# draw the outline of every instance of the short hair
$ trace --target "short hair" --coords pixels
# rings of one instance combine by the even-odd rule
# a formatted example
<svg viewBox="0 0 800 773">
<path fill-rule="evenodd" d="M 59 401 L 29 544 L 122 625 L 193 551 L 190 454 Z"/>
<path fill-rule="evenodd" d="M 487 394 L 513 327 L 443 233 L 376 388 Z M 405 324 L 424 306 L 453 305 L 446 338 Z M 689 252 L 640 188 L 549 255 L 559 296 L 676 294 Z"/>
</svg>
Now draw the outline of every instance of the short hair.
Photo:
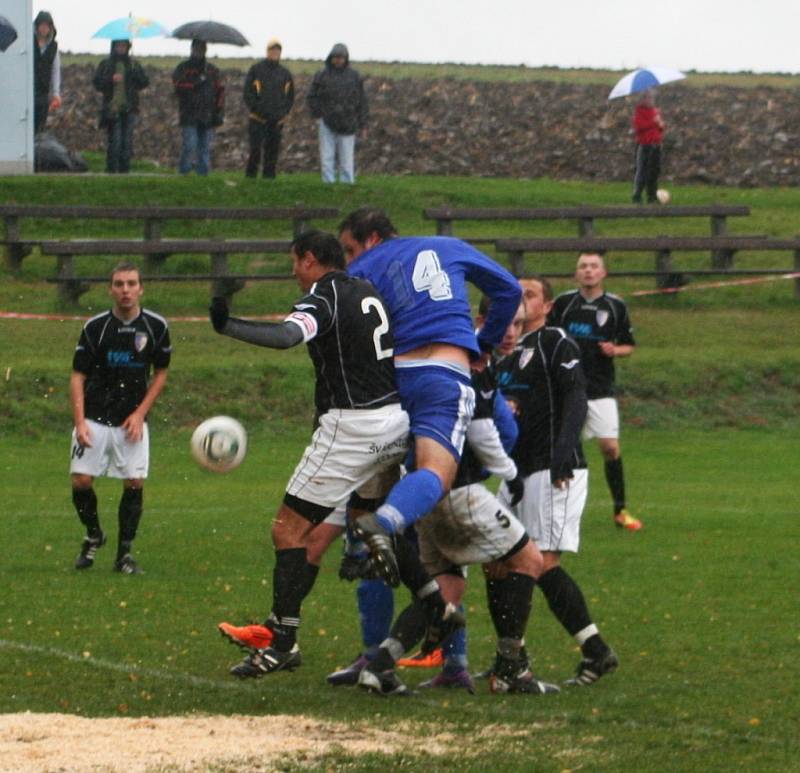
<svg viewBox="0 0 800 773">
<path fill-rule="evenodd" d="M 585 255 L 596 255 L 600 257 L 605 260 L 606 252 L 608 252 L 604 249 L 598 249 L 596 250 L 584 250 L 578 253 L 578 259 Z"/>
<path fill-rule="evenodd" d="M 113 282 L 114 277 L 117 273 L 128 272 L 136 272 L 140 285 L 142 282 L 141 271 L 138 265 L 131 261 L 122 261 L 113 268 L 110 274 L 110 282 Z"/>
<path fill-rule="evenodd" d="M 522 281 L 535 281 L 541 284 L 542 290 L 542 294 L 545 302 L 551 302 L 555 297 L 552 285 L 548 279 L 544 276 L 539 274 L 533 274 L 523 279 Z"/>
<path fill-rule="evenodd" d="M 491 302 L 491 298 L 487 295 L 482 295 L 479 303 L 478 310 L 479 315 L 485 318 L 488 314 Z"/>
<path fill-rule="evenodd" d="M 358 244 L 364 244 L 371 234 L 375 233 L 383 240 L 389 239 L 397 235 L 397 230 L 384 210 L 376 207 L 362 207 L 350 213 L 339 225 L 339 235 L 348 230 Z"/>
<path fill-rule="evenodd" d="M 293 253 L 302 257 L 306 252 L 310 252 L 316 259 L 320 265 L 344 271 L 346 264 L 343 250 L 336 236 L 329 233 L 317 230 L 309 230 L 296 237 L 292 242 L 290 248 Z"/>
</svg>

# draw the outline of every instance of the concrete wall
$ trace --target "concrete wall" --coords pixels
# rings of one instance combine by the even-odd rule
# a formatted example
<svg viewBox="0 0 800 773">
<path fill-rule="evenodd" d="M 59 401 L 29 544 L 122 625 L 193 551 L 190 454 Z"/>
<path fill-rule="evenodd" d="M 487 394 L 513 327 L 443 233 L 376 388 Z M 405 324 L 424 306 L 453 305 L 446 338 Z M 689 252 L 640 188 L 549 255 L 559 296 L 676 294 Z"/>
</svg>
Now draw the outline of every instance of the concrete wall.
<svg viewBox="0 0 800 773">
<path fill-rule="evenodd" d="M 12 23 L 18 32 L 18 39 L 4 52 L 0 52 L 0 174 L 28 174 L 33 172 L 34 164 L 33 129 L 34 118 L 33 95 L 33 65 L 32 0 L 0 0 L 0 13 Z"/>
</svg>

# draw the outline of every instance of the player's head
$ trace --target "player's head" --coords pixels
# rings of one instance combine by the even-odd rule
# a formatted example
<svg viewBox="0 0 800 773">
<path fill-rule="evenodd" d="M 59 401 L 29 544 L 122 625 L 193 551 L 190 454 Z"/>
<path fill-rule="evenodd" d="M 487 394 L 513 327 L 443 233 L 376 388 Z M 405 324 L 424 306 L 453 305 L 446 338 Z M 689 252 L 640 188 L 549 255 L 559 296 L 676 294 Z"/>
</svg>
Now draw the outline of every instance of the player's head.
<svg viewBox="0 0 800 773">
<path fill-rule="evenodd" d="M 525 319 L 522 332 L 527 333 L 538 329 L 544 325 L 553 303 L 554 295 L 551 283 L 544 276 L 536 275 L 519 281 L 522 288 L 522 302 L 525 312 Z"/>
<path fill-rule="evenodd" d="M 110 277 L 110 287 L 109 291 L 114 301 L 116 312 L 127 319 L 134 314 L 138 314 L 139 306 L 139 300 L 143 292 L 140 270 L 138 266 L 131 262 L 123 262 L 116 265 L 112 270 Z"/>
<path fill-rule="evenodd" d="M 342 248 L 339 242 L 334 235 L 316 230 L 311 230 L 300 235 L 291 244 L 290 251 L 293 261 L 293 272 L 302 288 L 306 290 L 322 276 L 332 271 L 340 271 L 345 269 L 346 265 Z"/>
<path fill-rule="evenodd" d="M 374 207 L 362 207 L 348 214 L 339 226 L 339 238 L 345 253 L 346 261 L 350 263 L 365 251 L 378 244 L 397 235 L 397 230 L 384 210 Z"/>
<path fill-rule="evenodd" d="M 578 284 L 581 289 L 590 290 L 597 288 L 601 288 L 607 273 L 603 251 L 597 251 L 593 252 L 586 252 L 579 255 L 576 266 L 575 277 Z"/>
</svg>

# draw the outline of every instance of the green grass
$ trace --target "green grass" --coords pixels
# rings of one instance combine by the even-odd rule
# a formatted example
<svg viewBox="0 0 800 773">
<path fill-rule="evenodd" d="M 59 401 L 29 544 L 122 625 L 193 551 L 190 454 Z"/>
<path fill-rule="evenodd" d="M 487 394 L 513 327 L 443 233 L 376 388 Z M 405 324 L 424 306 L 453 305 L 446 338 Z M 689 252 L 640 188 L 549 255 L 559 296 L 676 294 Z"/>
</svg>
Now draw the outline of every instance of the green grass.
<svg viewBox="0 0 800 773">
<path fill-rule="evenodd" d="M 591 688 L 538 698 L 453 694 L 422 695 L 409 701 L 382 701 L 350 690 L 326 688 L 324 676 L 359 650 L 353 589 L 336 578 L 337 550 L 328 555 L 315 591 L 305 606 L 301 642 L 306 661 L 301 670 L 252 683 L 236 683 L 225 673 L 240 655 L 214 631 L 217 621 L 260 619 L 269 608 L 271 560 L 267 530 L 288 473 L 304 443 L 305 432 L 276 425 L 254 432 L 248 458 L 239 470 L 223 478 L 198 470 L 188 458 L 188 432 L 153 431 L 153 466 L 137 553 L 148 573 L 138 578 L 111 574 L 112 546 L 102 549 L 93 570 L 78 574 L 71 568 L 81 535 L 69 498 L 66 435 L 50 435 L 42 441 L 0 439 L 0 468 L 7 507 L 0 529 L 6 552 L 0 614 L 0 711 L 64 711 L 92 716 L 183 714 L 193 712 L 258 714 L 295 713 L 387 727 L 407 718 L 449 727 L 458 739 L 441 769 L 456 768 L 463 753 L 473 770 L 501 761 L 504 769 L 524 769 L 532 753 L 538 770 L 727 770 L 733 765 L 768 770 L 790 769 L 800 749 L 795 730 L 799 714 L 796 603 L 790 588 L 800 569 L 800 560 L 791 548 L 797 531 L 793 465 L 800 449 L 796 436 L 764 431 L 707 433 L 631 430 L 624 436 L 631 505 L 645 518 L 645 530 L 635 535 L 614 530 L 596 453 L 590 454 L 594 478 L 584 523 L 582 553 L 564 562 L 583 587 L 597 623 L 621 656 L 621 670 Z M 540 675 L 558 681 L 570 675 L 579 655 L 538 596 L 528 638 Z M 477 668 L 491 661 L 493 642 L 478 572 L 472 574 L 468 598 L 471 663 Z M 97 485 L 103 522 L 113 535 L 118 485 L 105 479 Z M 472 740 L 488 718 L 523 736 L 479 743 Z M 411 770 L 432 764 L 410 747 L 401 760 Z M 337 765 L 349 761 L 369 769 L 370 760 L 334 756 Z M 428 674 L 404 672 L 412 686 Z"/>
</svg>

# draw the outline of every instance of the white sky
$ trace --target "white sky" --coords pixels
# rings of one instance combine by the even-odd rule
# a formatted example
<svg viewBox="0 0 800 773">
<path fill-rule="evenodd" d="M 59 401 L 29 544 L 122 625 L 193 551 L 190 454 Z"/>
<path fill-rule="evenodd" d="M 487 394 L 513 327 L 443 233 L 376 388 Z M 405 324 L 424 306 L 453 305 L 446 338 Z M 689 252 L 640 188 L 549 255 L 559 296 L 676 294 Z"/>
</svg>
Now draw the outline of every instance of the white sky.
<svg viewBox="0 0 800 773">
<path fill-rule="evenodd" d="M 152 18 L 171 28 L 188 21 L 210 18 L 235 26 L 252 42 L 251 48 L 212 46 L 211 56 L 261 56 L 267 38 L 280 37 L 286 58 L 323 59 L 336 41 L 347 43 L 353 60 L 468 63 L 630 69 L 651 64 L 706 71 L 800 72 L 800 50 L 796 41 L 800 24 L 800 4 L 795 0 L 531 0 L 229 0 L 213 2 L 198 0 L 126 0 L 34 0 L 32 11 L 49 10 L 54 16 L 62 51 L 105 53 L 109 42 L 90 39 L 93 33 L 109 20 L 129 13 Z M 135 42 L 134 51 L 140 54 L 187 54 L 188 42 L 152 39 Z M 25 0 L 0 0 L 0 13 L 7 8 Z"/>
</svg>

